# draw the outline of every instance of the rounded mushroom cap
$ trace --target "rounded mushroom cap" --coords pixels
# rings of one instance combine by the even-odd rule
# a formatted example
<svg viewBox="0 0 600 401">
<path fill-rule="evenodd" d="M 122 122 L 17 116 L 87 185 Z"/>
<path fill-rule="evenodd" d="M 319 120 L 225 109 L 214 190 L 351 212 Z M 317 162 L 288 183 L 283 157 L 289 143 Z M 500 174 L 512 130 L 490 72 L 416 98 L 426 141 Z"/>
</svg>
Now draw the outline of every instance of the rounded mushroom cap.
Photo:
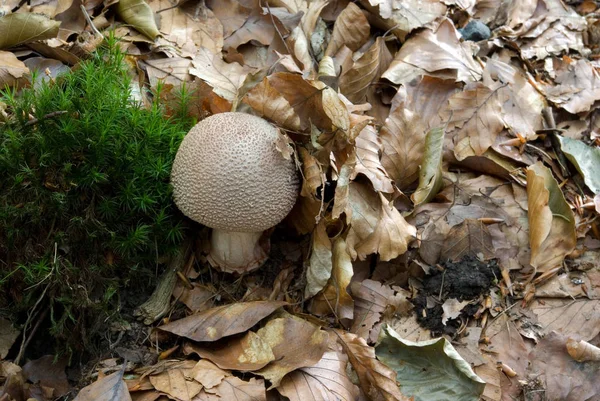
<svg viewBox="0 0 600 401">
<path fill-rule="evenodd" d="M 209 227 L 228 231 L 247 232 L 263 231 L 274 226 L 284 219 L 295 203 L 299 187 L 299 180 L 293 160 L 287 160 L 277 148 L 278 130 L 261 118 L 244 113 L 228 112 L 210 116 L 194 126 L 182 141 L 175 158 L 171 175 L 175 203 L 186 216 Z"/>
</svg>

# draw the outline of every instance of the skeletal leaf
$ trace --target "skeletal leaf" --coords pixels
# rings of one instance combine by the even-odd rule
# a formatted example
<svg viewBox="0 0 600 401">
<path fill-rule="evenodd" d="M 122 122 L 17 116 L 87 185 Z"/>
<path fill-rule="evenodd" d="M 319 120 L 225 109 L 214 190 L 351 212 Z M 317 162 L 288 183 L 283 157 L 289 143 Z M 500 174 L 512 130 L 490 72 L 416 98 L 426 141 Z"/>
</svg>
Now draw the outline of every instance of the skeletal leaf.
<svg viewBox="0 0 600 401">
<path fill-rule="evenodd" d="M 3 49 L 35 41 L 53 38 L 57 36 L 59 30 L 60 22 L 50 19 L 43 15 L 28 13 L 13 13 L 0 17 L 0 49 Z"/>
<path fill-rule="evenodd" d="M 148 4 L 143 0 L 119 0 L 116 6 L 116 12 L 125 22 L 131 25 L 141 33 L 153 40 L 160 34 L 155 21 L 154 13 Z"/>
</svg>

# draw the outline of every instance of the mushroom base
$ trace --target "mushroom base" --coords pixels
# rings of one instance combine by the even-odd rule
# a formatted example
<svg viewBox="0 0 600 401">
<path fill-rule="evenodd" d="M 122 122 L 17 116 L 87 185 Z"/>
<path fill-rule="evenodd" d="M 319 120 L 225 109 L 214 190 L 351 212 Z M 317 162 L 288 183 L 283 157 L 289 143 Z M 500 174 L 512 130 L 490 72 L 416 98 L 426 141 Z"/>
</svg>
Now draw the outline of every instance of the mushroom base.
<svg viewBox="0 0 600 401">
<path fill-rule="evenodd" d="M 270 241 L 261 241 L 264 232 L 235 232 L 213 229 L 211 237 L 211 249 L 207 259 L 212 266 L 224 272 L 242 274 L 256 269 L 263 265 L 268 258 L 270 245 Z"/>
</svg>

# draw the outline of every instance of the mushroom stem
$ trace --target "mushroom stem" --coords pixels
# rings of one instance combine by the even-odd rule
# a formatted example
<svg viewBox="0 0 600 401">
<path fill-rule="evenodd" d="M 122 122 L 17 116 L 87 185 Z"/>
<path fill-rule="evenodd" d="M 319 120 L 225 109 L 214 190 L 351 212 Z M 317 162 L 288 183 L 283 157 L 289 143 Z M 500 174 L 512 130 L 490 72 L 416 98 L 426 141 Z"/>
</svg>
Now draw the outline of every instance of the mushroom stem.
<svg viewBox="0 0 600 401">
<path fill-rule="evenodd" d="M 261 244 L 262 231 L 258 232 L 236 232 L 217 229 L 213 229 L 211 239 L 211 249 L 208 256 L 208 260 L 212 266 L 228 273 L 245 273 L 258 268 L 267 260 L 270 246 L 269 241 L 265 243 Z"/>
</svg>

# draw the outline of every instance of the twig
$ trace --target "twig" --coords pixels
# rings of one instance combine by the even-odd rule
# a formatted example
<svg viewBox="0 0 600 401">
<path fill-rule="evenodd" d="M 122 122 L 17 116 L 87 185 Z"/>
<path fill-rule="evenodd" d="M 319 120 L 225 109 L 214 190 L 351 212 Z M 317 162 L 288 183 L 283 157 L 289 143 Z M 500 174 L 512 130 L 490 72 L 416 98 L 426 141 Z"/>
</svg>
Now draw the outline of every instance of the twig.
<svg viewBox="0 0 600 401">
<path fill-rule="evenodd" d="M 95 35 L 99 36 L 104 39 L 104 35 L 96 28 L 91 19 L 84 5 L 80 5 L 80 7 L 84 16 L 86 20 L 90 26 Z"/>
<path fill-rule="evenodd" d="M 549 129 L 554 131 L 549 134 L 551 144 L 554 151 L 557 157 L 558 163 L 562 174 L 564 178 L 570 177 L 571 176 L 570 172 L 568 168 L 568 163 L 566 158 L 561 148 L 559 138 L 558 140 L 556 126 L 554 118 L 551 107 L 545 107 L 542 111 L 544 118 Z"/>
<path fill-rule="evenodd" d="M 54 111 L 56 112 L 52 112 L 45 115 L 39 119 L 35 118 L 26 122 L 23 126 L 30 126 L 35 124 L 46 119 L 51 118 L 62 115 L 67 114 L 67 111 Z"/>
</svg>

